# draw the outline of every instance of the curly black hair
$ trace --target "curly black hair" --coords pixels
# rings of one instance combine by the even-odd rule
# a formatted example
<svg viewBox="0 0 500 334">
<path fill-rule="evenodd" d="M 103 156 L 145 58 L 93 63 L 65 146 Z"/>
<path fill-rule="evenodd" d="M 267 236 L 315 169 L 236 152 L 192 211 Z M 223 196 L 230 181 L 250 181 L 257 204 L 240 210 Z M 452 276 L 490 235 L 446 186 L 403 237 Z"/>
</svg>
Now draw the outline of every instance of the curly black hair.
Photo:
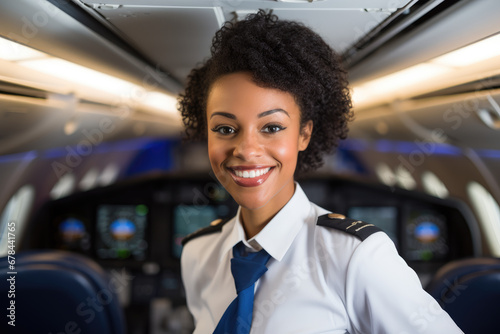
<svg viewBox="0 0 500 334">
<path fill-rule="evenodd" d="M 324 41 L 320 36 L 300 23 L 292 21 L 278 20 L 277 16 L 261 10 L 257 13 L 249 15 L 245 20 L 237 22 L 228 22 L 217 32 L 212 41 L 211 56 L 202 66 L 191 71 L 185 91 L 179 98 L 179 106 L 188 139 L 207 139 L 206 103 L 211 86 L 221 76 L 237 72 L 250 72 L 255 83 L 261 87 L 278 89 L 293 95 L 301 113 L 301 127 L 311 119 L 313 123 L 313 131 L 308 148 L 304 151 L 299 153 L 296 173 L 317 169 L 323 164 L 323 155 L 334 151 L 340 139 L 346 138 L 348 130 L 347 123 L 352 119 L 351 102 L 346 72 L 342 67 L 340 58 Z"/>
</svg>

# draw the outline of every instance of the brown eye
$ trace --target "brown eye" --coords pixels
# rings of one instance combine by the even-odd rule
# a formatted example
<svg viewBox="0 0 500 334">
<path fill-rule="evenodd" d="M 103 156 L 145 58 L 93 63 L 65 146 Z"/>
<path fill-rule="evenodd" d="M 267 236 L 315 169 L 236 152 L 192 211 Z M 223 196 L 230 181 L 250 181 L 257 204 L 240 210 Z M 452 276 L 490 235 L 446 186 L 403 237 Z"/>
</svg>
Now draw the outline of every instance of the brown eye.
<svg viewBox="0 0 500 334">
<path fill-rule="evenodd" d="M 212 129 L 210 130 L 217 133 L 218 133 L 222 135 L 230 135 L 235 133 L 236 132 L 234 128 L 227 126 L 219 126 Z"/>
<path fill-rule="evenodd" d="M 279 132 L 287 128 L 280 125 L 274 124 L 269 124 L 271 125 L 267 125 L 263 128 L 262 132 L 269 133 L 271 134 Z"/>
</svg>

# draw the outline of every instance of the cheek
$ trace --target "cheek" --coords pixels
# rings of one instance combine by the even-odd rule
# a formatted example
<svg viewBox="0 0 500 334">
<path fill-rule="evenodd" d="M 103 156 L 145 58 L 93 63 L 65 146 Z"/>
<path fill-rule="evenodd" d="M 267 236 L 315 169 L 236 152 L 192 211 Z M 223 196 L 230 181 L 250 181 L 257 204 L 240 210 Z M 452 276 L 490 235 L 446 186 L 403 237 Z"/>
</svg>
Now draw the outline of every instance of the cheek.
<svg viewBox="0 0 500 334">
<path fill-rule="evenodd" d="M 274 154 L 277 160 L 281 162 L 284 166 L 286 168 L 289 166 L 294 168 L 297 162 L 298 154 L 298 148 L 297 143 L 291 140 L 285 140 L 280 145 L 276 145 L 274 149 Z"/>
<path fill-rule="evenodd" d="M 223 144 L 213 139 L 211 140 L 209 136 L 208 141 L 208 154 L 210 162 L 211 165 L 213 170 L 217 173 L 217 171 L 220 167 L 221 163 L 227 158 L 226 150 Z"/>
<path fill-rule="evenodd" d="M 209 135 L 208 140 L 208 154 L 210 162 L 213 165 L 215 159 L 217 159 L 217 153 L 216 146 L 213 140 L 212 140 Z"/>
<path fill-rule="evenodd" d="M 219 155 L 221 154 L 216 149 L 209 145 L 208 150 L 208 154 L 210 162 L 212 166 L 218 165 L 217 161 L 220 159 Z"/>
<path fill-rule="evenodd" d="M 227 149 L 222 145 L 218 143 L 212 146 L 209 139 L 208 152 L 209 158 L 212 169 L 218 181 L 225 187 L 231 182 L 231 178 L 223 169 L 221 165 L 228 157 Z"/>
</svg>

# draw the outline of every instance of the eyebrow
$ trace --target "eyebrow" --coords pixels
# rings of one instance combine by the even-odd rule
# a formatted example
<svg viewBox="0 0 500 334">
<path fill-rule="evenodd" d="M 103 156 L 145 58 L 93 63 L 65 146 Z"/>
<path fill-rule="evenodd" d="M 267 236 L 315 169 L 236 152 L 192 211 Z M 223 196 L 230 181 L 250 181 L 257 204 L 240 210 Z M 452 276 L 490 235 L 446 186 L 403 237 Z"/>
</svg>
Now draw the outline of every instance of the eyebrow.
<svg viewBox="0 0 500 334">
<path fill-rule="evenodd" d="M 274 109 L 263 112 L 258 115 L 258 118 L 261 118 L 272 114 L 277 112 L 281 112 L 285 114 L 290 118 L 290 115 L 284 110 L 280 108 L 276 109 Z"/>
<path fill-rule="evenodd" d="M 276 108 L 278 109 L 274 109 L 266 111 L 265 111 L 257 115 L 259 116 L 256 117 L 260 118 L 279 112 L 281 112 L 285 114 L 290 118 L 290 116 L 287 111 L 284 110 L 280 108 Z M 236 119 L 236 116 L 233 114 L 226 112 L 214 112 L 210 117 L 210 119 L 217 115 L 225 117 L 232 119 Z"/>
<path fill-rule="evenodd" d="M 213 118 L 213 117 L 218 115 L 232 119 L 236 119 L 236 116 L 233 114 L 225 112 L 214 112 L 210 117 L 210 119 Z"/>
</svg>

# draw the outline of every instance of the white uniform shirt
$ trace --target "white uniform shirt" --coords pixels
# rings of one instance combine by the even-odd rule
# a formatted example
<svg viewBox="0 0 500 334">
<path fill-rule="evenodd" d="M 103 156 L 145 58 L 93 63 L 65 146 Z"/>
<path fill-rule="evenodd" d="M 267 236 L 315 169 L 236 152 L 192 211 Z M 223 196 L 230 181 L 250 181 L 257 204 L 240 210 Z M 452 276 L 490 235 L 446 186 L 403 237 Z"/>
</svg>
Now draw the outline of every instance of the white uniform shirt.
<svg viewBox="0 0 500 334">
<path fill-rule="evenodd" d="M 384 232 L 374 233 L 363 241 L 348 233 L 316 224 L 318 216 L 329 212 L 310 202 L 297 183 L 295 194 L 276 216 L 254 237 L 246 242 L 239 213 L 222 227 L 221 232 L 200 236 L 188 242 L 184 247 L 181 260 L 182 275 L 187 297 L 187 305 L 195 320 L 195 334 L 212 333 L 226 309 L 236 296 L 234 283 L 230 268 L 233 246 L 243 240 L 247 246 L 256 250 L 265 249 L 271 256 L 267 265 L 268 271 L 256 282 L 253 318 L 251 333 L 283 334 L 288 333 L 306 334 L 321 333 L 383 333 L 398 334 L 421 333 L 452 334 L 462 332 L 434 299 L 423 290 L 416 274 L 398 254 L 394 244 Z"/>
</svg>

